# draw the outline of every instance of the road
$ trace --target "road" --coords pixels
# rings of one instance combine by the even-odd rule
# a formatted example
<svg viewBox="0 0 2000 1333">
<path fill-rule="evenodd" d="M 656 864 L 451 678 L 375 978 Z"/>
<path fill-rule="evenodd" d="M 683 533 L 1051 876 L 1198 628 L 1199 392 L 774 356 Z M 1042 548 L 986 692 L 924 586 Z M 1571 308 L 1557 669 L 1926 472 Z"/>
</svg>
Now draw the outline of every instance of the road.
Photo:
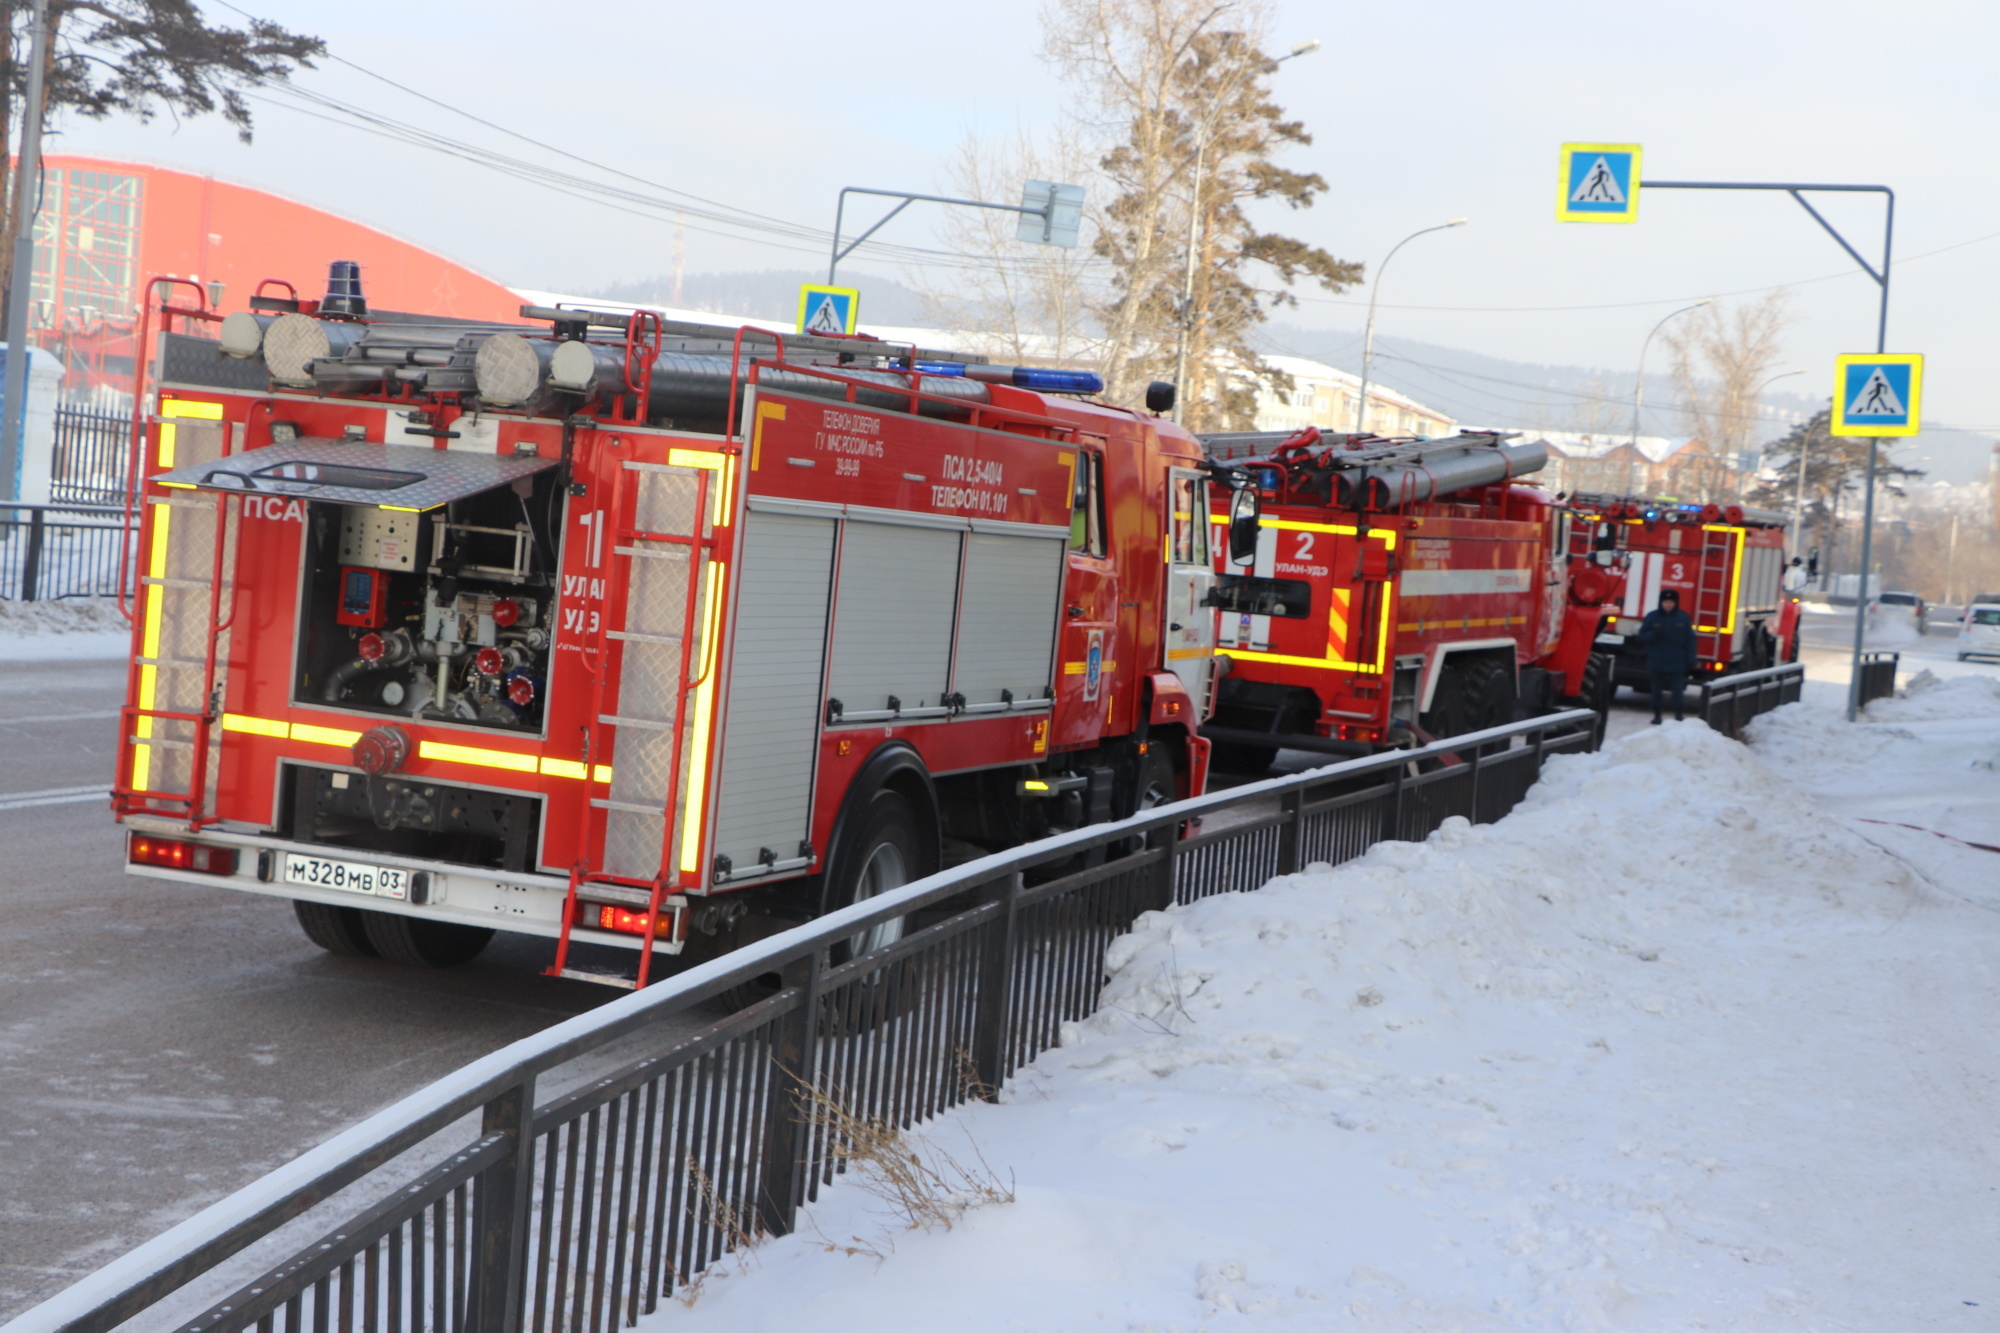
<svg viewBox="0 0 2000 1333">
<path fill-rule="evenodd" d="M 471 966 L 439 972 L 326 955 L 304 940 L 285 901 L 123 875 L 121 838 L 103 798 L 86 793 L 109 782 L 124 664 L 0 662 L 0 856 L 0 1058 L 0 1322 L 375 1110 L 489 1051 L 616 997 L 619 991 L 541 976 L 549 945 L 504 934 Z M 56 793 L 47 804 L 21 805 L 22 793 Z"/>
</svg>

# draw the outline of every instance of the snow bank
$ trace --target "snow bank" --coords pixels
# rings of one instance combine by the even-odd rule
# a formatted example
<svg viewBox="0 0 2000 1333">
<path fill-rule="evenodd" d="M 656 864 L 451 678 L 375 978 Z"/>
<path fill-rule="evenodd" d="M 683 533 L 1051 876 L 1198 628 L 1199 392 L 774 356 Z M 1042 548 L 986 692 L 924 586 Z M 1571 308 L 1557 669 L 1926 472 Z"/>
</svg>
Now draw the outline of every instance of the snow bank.
<svg viewBox="0 0 2000 1333">
<path fill-rule="evenodd" d="M 1016 1202 L 972 1208 L 951 1231 L 902 1230 L 853 1185 L 828 1190 L 791 1238 L 770 1242 L 702 1282 L 690 1307 L 664 1311 L 655 1329 L 1227 1329 L 1885 1329 L 1985 1327 L 2000 1299 L 2000 1170 L 1992 1150 L 2000 1061 L 1989 1013 L 2000 996 L 2000 918 L 1967 905 L 1954 874 L 1888 853 L 1783 776 L 1763 755 L 1808 756 L 1818 775 L 1863 773 L 1923 742 L 1884 726 L 1825 733 L 1793 706 L 1749 749 L 1693 723 L 1646 729 L 1593 756 L 1558 758 L 1518 812 L 1494 827 L 1453 821 L 1425 844 L 1385 843 L 1357 862 L 1145 918 L 1112 948 L 1104 1008 L 1014 1081 L 1000 1106 L 969 1106 L 928 1131 L 963 1157 L 967 1142 L 1018 1183 Z"/>
<path fill-rule="evenodd" d="M 77 598 L 30 602 L 0 600 L 0 661 L 115 660 L 128 657 L 131 650 L 131 627 L 111 598 Z"/>
</svg>

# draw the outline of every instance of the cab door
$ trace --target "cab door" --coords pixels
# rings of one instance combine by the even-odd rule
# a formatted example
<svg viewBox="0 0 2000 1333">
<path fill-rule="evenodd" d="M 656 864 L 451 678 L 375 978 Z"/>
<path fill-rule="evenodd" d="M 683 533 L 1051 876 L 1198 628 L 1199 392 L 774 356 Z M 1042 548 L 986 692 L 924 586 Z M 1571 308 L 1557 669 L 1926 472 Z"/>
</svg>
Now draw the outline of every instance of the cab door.
<svg viewBox="0 0 2000 1333">
<path fill-rule="evenodd" d="M 1167 496 L 1167 571 L 1163 639 L 1167 666 L 1176 673 L 1203 716 L 1207 715 L 1217 636 L 1217 612 L 1206 600 L 1217 579 L 1210 553 L 1210 517 L 1207 479 L 1200 471 L 1175 468 L 1171 473 Z"/>
<path fill-rule="evenodd" d="M 1071 532 L 1067 557 L 1055 705 L 1050 742 L 1056 749 L 1091 744 L 1104 732 L 1107 709 L 1115 694 L 1111 680 L 1120 670 L 1131 671 L 1134 665 L 1118 662 L 1119 579 L 1109 549 L 1104 480 L 1104 442 L 1096 437 L 1083 437 L 1077 452 Z"/>
</svg>

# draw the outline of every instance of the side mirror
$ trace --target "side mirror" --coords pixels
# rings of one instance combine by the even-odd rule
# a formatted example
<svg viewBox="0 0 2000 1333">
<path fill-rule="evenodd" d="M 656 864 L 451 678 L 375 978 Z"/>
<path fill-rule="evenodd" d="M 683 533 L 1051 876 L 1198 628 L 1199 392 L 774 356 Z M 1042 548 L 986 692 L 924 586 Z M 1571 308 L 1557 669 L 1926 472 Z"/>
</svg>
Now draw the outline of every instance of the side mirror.
<svg viewBox="0 0 2000 1333">
<path fill-rule="evenodd" d="M 1261 501 L 1256 490 L 1248 486 L 1235 491 L 1232 495 L 1228 533 L 1230 563 L 1237 565 L 1251 564 L 1255 559 L 1259 537 Z"/>
<path fill-rule="evenodd" d="M 1170 382 L 1154 381 L 1147 385 L 1144 399 L 1146 408 L 1153 413 L 1162 414 L 1173 410 L 1177 399 L 1176 385 Z"/>
</svg>

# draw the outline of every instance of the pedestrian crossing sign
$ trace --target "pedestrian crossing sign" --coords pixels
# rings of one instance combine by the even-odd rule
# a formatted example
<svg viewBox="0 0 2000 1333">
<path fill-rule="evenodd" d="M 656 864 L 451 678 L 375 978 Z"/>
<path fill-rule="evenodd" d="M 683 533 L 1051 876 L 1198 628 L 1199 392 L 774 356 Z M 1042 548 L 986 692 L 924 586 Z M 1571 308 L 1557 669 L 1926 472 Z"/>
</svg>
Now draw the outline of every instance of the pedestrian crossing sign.
<svg viewBox="0 0 2000 1333">
<path fill-rule="evenodd" d="M 857 289 L 803 284 L 801 288 L 797 332 L 804 334 L 852 335 L 857 329 L 859 294 Z"/>
<path fill-rule="evenodd" d="M 1640 187 L 1641 145 L 1633 144 L 1570 143 L 1562 145 L 1557 220 L 1572 222 L 1636 222 Z"/>
<path fill-rule="evenodd" d="M 1837 357 L 1830 432 L 1835 437 L 1912 436 L 1919 432 L 1923 357 L 1918 354 L 1851 354 Z"/>
</svg>

